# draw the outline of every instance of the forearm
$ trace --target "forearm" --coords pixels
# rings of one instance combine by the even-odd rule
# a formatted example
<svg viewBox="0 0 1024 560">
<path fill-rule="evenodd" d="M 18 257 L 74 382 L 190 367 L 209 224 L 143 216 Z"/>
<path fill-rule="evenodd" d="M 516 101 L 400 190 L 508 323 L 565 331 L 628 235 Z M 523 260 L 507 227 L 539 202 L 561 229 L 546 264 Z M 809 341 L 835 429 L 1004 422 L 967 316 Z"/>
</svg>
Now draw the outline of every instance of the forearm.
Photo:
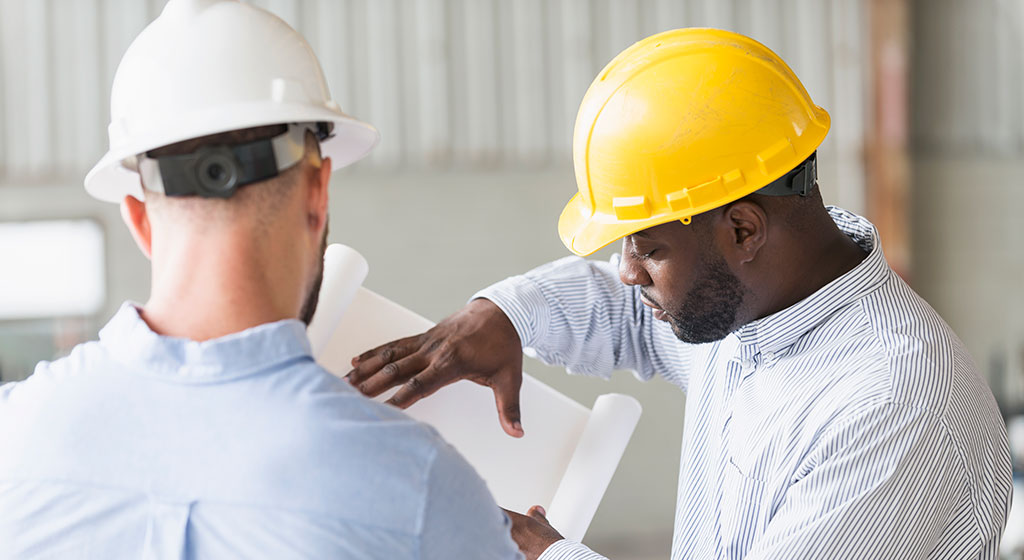
<svg viewBox="0 0 1024 560">
<path fill-rule="evenodd" d="M 639 300 L 634 290 L 619 282 L 615 262 L 598 262 L 570 257 L 537 268 L 525 274 L 507 279 L 481 291 L 474 296 L 489 299 L 501 308 L 513 323 L 524 347 L 531 349 L 545 362 L 564 366 L 572 372 L 606 377 L 615 369 L 634 369 L 643 379 L 653 376 L 656 351 L 652 343 L 653 316 Z"/>
</svg>

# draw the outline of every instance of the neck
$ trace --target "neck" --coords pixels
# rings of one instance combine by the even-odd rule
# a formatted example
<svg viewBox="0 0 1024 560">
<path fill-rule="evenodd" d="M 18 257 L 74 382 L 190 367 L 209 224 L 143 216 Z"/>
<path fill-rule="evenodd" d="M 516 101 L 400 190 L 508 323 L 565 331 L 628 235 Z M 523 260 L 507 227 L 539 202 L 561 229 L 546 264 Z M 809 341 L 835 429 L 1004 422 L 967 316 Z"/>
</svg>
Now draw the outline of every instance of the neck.
<svg viewBox="0 0 1024 560">
<path fill-rule="evenodd" d="M 773 284 L 764 299 L 765 304 L 755 318 L 761 318 L 785 309 L 812 295 L 823 287 L 856 267 L 868 255 L 857 243 L 838 228 L 826 213 L 823 220 L 812 228 L 810 234 L 786 240 L 786 246 L 795 249 L 775 261 L 782 266 L 772 274 L 779 280 Z"/>
<path fill-rule="evenodd" d="M 202 341 L 223 336 L 262 324 L 297 317 L 302 300 L 302 280 L 295 271 L 304 270 L 297 258 L 299 251 L 276 251 L 251 236 L 239 235 L 176 237 L 171 244 L 153 244 L 152 293 L 141 314 L 152 330 L 162 335 Z"/>
</svg>

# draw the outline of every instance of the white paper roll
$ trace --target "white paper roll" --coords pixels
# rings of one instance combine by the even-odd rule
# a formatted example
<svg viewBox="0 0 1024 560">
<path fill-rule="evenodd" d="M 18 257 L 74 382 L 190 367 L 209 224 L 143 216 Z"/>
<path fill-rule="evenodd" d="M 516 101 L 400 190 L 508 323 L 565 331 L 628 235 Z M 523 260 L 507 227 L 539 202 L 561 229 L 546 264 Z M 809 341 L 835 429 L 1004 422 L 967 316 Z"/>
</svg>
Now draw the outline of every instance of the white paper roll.
<svg viewBox="0 0 1024 560">
<path fill-rule="evenodd" d="M 327 247 L 324 258 L 324 278 L 319 294 L 317 310 L 307 329 L 314 357 L 319 357 L 334 332 L 368 273 L 368 264 L 365 258 L 352 248 L 341 244 L 332 244 Z"/>
<path fill-rule="evenodd" d="M 630 396 L 619 394 L 605 394 L 597 398 L 586 426 L 549 508 L 547 517 L 552 526 L 568 539 L 581 542 L 595 514 L 639 419 L 642 410 L 638 401 Z"/>
<path fill-rule="evenodd" d="M 466 458 L 486 482 L 499 505 L 521 513 L 534 504 L 544 505 L 555 528 L 568 538 L 581 540 L 592 519 L 640 415 L 640 404 L 630 396 L 611 394 L 599 396 L 592 411 L 524 372 L 520 401 L 526 435 L 520 439 L 508 437 L 500 427 L 491 390 L 466 380 L 444 387 L 430 397 L 419 401 L 406 411 L 411 417 L 431 425 Z M 423 332 L 433 325 L 431 321 L 365 288 L 356 287 L 354 297 L 346 295 L 344 308 L 329 300 L 320 301 L 326 316 L 336 327 L 324 343 L 317 343 L 322 350 L 315 358 L 320 364 L 335 375 L 343 376 L 351 369 L 350 359 L 360 353 L 384 343 Z M 325 273 L 325 286 L 359 286 L 351 278 L 341 283 L 337 277 L 351 274 L 346 270 L 331 269 Z M 392 390 L 376 398 L 385 400 Z M 318 329 L 323 323 L 314 320 Z"/>
</svg>

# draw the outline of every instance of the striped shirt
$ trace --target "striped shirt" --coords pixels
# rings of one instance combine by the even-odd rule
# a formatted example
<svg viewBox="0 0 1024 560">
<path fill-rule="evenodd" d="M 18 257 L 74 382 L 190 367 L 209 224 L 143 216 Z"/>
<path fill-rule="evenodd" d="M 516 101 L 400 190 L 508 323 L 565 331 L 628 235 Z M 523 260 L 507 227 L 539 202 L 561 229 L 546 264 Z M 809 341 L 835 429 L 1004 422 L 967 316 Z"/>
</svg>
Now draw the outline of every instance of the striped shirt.
<svg viewBox="0 0 1024 560">
<path fill-rule="evenodd" d="M 511 319 L 524 345 L 548 363 L 564 365 L 571 373 L 608 377 L 613 369 L 631 369 L 644 381 L 658 374 L 687 393 L 672 559 L 709 558 L 737 559 L 860 558 L 995 559 L 1011 499 L 1011 467 L 1004 423 L 994 399 L 958 338 L 929 305 L 911 290 L 886 264 L 875 228 L 865 219 L 836 207 L 828 209 L 836 224 L 870 254 L 858 266 L 789 308 L 747 324 L 721 341 L 696 346 L 678 341 L 667 323 L 654 320 L 638 289 L 618 281 L 616 256 L 608 264 L 569 257 L 501 282 L 477 294 L 495 302 Z M 563 540 L 548 548 L 541 560 L 590 560 L 603 558 L 579 543 Z"/>
</svg>

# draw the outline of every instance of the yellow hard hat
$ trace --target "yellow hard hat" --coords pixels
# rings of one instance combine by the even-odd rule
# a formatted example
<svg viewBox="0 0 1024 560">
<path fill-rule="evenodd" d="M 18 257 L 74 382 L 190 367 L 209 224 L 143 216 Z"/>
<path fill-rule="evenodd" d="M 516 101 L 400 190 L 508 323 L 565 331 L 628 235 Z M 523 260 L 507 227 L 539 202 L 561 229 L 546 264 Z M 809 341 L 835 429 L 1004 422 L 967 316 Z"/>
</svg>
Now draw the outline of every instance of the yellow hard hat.
<svg viewBox="0 0 1024 560">
<path fill-rule="evenodd" d="M 691 216 L 722 206 L 772 184 L 812 157 L 830 129 L 829 113 L 814 104 L 800 81 L 783 60 L 765 46 L 745 36 L 724 30 L 691 28 L 668 31 L 641 40 L 620 53 L 600 73 L 585 94 L 577 116 L 573 144 L 574 164 L 579 192 L 568 202 L 559 219 L 559 234 L 564 244 L 577 255 L 588 255 L 622 237 L 673 220 L 688 222 Z"/>
</svg>

